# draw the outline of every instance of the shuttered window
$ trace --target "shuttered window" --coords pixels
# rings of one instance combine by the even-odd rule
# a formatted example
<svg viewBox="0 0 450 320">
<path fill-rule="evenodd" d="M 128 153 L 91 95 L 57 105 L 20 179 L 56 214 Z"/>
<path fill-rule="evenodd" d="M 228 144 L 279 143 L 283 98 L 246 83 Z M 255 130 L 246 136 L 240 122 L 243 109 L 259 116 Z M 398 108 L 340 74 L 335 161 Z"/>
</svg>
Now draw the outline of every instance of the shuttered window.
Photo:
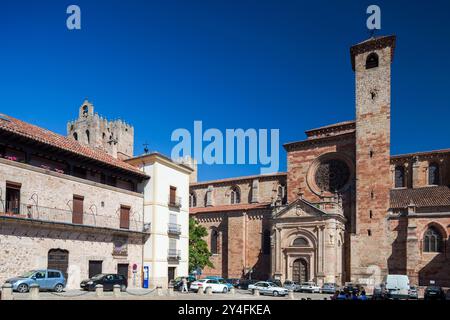
<svg viewBox="0 0 450 320">
<path fill-rule="evenodd" d="M 130 211 L 130 207 L 126 206 L 121 206 L 120 213 L 120 228 L 125 229 L 129 229 Z"/>
<path fill-rule="evenodd" d="M 174 205 L 176 202 L 176 187 L 170 186 L 170 195 L 169 200 L 170 204 Z"/>
<path fill-rule="evenodd" d="M 72 223 L 77 224 L 83 224 L 83 214 L 84 208 L 83 210 L 84 197 L 75 195 L 73 197 L 73 208 L 72 219 Z"/>
</svg>

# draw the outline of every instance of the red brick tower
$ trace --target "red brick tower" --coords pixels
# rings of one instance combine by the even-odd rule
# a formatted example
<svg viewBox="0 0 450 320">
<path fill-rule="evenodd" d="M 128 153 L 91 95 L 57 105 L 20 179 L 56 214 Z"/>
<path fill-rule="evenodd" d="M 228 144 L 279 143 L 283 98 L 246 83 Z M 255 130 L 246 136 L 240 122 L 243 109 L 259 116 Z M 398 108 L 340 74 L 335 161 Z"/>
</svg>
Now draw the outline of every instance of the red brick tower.
<svg viewBox="0 0 450 320">
<path fill-rule="evenodd" d="M 351 281 L 357 283 L 376 284 L 381 280 L 381 276 L 387 273 L 387 261 L 391 250 L 387 240 L 388 231 L 387 226 L 387 211 L 389 207 L 389 195 L 391 187 L 390 166 L 390 115 L 391 93 L 391 64 L 393 57 L 395 45 L 395 36 L 385 36 L 370 39 L 351 47 L 352 68 L 355 72 L 356 86 L 356 227 L 356 233 L 351 236 Z"/>
</svg>

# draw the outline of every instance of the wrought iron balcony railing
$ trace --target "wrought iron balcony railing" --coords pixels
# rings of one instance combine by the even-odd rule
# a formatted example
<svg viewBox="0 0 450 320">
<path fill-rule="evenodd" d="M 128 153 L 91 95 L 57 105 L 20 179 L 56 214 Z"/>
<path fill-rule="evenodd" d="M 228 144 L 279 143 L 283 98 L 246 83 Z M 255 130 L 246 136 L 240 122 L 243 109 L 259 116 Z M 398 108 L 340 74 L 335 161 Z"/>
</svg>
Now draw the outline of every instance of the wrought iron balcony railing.
<svg viewBox="0 0 450 320">
<path fill-rule="evenodd" d="M 171 234 L 177 235 L 181 234 L 181 226 L 180 224 L 170 223 L 168 225 L 168 233 Z"/>
<path fill-rule="evenodd" d="M 168 200 L 168 204 L 171 208 L 172 207 L 180 208 L 181 206 L 181 197 L 175 196 L 177 197 L 170 196 L 170 194 Z"/>
<path fill-rule="evenodd" d="M 180 260 L 181 258 L 181 250 L 173 249 L 168 249 L 168 260 Z"/>
<path fill-rule="evenodd" d="M 28 219 L 34 221 L 62 223 L 70 224 L 76 226 L 85 226 L 107 228 L 127 230 L 141 232 L 149 232 L 144 229 L 142 215 L 135 212 L 131 214 L 129 221 L 120 220 L 120 213 L 115 213 L 111 215 L 101 215 L 93 213 L 84 213 L 80 214 L 74 213 L 70 210 L 60 209 L 13 202 L 0 201 L 0 216 L 6 216 L 15 218 Z"/>
</svg>

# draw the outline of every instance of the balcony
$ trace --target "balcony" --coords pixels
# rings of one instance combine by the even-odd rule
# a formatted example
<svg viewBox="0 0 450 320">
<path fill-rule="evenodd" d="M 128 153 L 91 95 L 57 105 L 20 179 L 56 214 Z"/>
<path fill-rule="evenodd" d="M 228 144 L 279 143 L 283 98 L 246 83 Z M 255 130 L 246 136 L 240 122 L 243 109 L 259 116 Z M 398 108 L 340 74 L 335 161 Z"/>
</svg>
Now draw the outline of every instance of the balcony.
<svg viewBox="0 0 450 320">
<path fill-rule="evenodd" d="M 168 225 L 168 234 L 176 235 L 180 235 L 181 233 L 181 226 L 180 224 L 170 223 Z"/>
<path fill-rule="evenodd" d="M 168 249 L 168 260 L 174 261 L 173 260 L 177 261 L 181 260 L 181 250 L 173 249 Z"/>
<path fill-rule="evenodd" d="M 172 196 L 169 195 L 168 202 L 168 206 L 171 207 L 180 208 L 181 206 L 181 197 L 175 196 L 176 197 Z"/>
<path fill-rule="evenodd" d="M 0 217 L 7 220 L 16 219 L 20 221 L 36 222 L 63 225 L 75 227 L 83 227 L 100 228 L 112 230 L 118 230 L 128 232 L 149 232 L 144 228 L 141 214 L 135 213 L 129 220 L 128 228 L 121 228 L 120 216 L 116 214 L 109 216 L 91 213 L 75 214 L 70 210 L 58 209 L 27 204 L 9 203 L 11 202 L 0 201 Z"/>
</svg>

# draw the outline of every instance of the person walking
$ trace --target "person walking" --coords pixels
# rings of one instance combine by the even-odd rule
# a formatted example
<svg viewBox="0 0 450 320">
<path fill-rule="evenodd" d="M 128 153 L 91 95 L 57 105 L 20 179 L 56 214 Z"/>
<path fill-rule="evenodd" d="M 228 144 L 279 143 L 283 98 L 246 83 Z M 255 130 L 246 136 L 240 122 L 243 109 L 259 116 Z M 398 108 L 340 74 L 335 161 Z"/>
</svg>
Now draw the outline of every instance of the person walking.
<svg viewBox="0 0 450 320">
<path fill-rule="evenodd" d="M 187 279 L 184 277 L 183 276 L 182 283 L 182 293 L 184 292 L 188 293 Z"/>
</svg>

